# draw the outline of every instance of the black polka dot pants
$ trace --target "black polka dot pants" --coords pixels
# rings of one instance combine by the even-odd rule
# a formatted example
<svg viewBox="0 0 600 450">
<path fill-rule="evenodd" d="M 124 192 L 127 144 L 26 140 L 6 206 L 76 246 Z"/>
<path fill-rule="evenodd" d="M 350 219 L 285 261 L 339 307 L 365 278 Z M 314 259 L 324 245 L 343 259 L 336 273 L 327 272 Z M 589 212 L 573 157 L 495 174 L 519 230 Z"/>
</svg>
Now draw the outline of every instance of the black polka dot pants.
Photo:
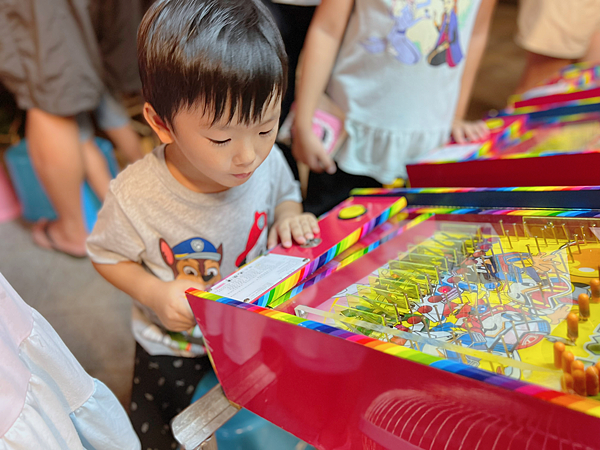
<svg viewBox="0 0 600 450">
<path fill-rule="evenodd" d="M 142 444 L 142 450 L 169 450 L 176 449 L 178 445 L 173 436 L 170 427 L 170 422 L 175 416 L 189 405 L 197 385 L 204 375 L 210 368 L 210 363 L 208 357 L 188 358 L 169 356 L 151 356 L 137 343 L 130 413 L 130 418 L 134 428 L 139 437 Z"/>
</svg>

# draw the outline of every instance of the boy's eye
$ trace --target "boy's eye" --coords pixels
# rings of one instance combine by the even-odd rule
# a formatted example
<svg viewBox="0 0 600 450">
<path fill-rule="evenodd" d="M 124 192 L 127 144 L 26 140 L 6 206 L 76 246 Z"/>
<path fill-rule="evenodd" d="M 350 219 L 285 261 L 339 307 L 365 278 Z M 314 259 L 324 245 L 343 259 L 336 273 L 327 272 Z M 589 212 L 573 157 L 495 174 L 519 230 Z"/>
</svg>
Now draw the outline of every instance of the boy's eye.
<svg viewBox="0 0 600 450">
<path fill-rule="evenodd" d="M 266 136 L 270 134 L 271 134 L 271 132 L 276 128 L 274 127 L 268 131 L 258 133 L 262 136 Z"/>
<path fill-rule="evenodd" d="M 213 144 L 218 145 L 224 145 L 230 141 L 231 141 L 231 139 L 221 140 L 217 140 L 209 139 Z"/>
</svg>

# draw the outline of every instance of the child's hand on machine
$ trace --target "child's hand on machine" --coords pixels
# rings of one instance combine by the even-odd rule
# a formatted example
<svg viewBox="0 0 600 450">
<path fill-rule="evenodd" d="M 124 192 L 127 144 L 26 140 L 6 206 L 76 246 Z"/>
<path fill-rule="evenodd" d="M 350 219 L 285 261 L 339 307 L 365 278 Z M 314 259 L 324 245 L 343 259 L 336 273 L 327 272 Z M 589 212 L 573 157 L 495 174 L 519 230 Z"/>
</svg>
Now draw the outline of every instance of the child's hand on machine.
<svg viewBox="0 0 600 450">
<path fill-rule="evenodd" d="M 452 131 L 451 129 L 452 136 L 457 144 L 463 144 L 469 142 L 481 141 L 487 139 L 490 133 L 488 128 L 485 122 L 481 120 L 477 121 L 467 121 L 460 119 L 455 119 L 452 124 Z"/>
<path fill-rule="evenodd" d="M 311 128 L 306 130 L 302 128 L 294 127 L 292 130 L 293 135 L 292 146 L 292 155 L 298 161 L 308 165 L 313 172 L 320 173 L 324 171 L 330 174 L 335 173 L 337 168 L 332 158 L 327 153 L 319 137 L 315 135 Z"/>
<path fill-rule="evenodd" d="M 156 313 L 164 327 L 171 331 L 178 332 L 186 331 L 196 324 L 193 314 L 186 297 L 185 291 L 190 288 L 195 288 L 203 291 L 207 288 L 204 284 L 184 279 L 179 279 L 168 282 L 161 282 L 161 288 L 156 290 L 150 306 L 152 310 Z"/>
<path fill-rule="evenodd" d="M 312 213 L 304 213 L 297 215 L 292 215 L 280 218 L 274 224 L 269 232 L 267 245 L 270 250 L 277 245 L 279 239 L 283 247 L 288 248 L 292 246 L 292 238 L 297 243 L 301 245 L 314 238 L 320 231 L 317 219 Z"/>
</svg>

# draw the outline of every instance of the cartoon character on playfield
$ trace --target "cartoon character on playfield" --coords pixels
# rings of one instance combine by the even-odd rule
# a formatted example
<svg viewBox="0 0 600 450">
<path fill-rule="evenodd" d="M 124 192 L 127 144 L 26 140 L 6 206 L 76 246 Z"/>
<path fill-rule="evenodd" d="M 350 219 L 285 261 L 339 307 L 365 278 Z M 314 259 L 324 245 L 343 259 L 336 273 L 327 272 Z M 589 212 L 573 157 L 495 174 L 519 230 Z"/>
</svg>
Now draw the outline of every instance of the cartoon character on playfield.
<svg viewBox="0 0 600 450">
<path fill-rule="evenodd" d="M 216 249 L 212 243 L 205 239 L 198 237 L 183 241 L 171 248 L 165 240 L 161 238 L 159 242 L 160 249 L 163 259 L 168 266 L 172 269 L 175 279 L 185 279 L 202 283 L 208 287 L 221 280 L 220 267 L 223 253 L 222 244 Z"/>
</svg>

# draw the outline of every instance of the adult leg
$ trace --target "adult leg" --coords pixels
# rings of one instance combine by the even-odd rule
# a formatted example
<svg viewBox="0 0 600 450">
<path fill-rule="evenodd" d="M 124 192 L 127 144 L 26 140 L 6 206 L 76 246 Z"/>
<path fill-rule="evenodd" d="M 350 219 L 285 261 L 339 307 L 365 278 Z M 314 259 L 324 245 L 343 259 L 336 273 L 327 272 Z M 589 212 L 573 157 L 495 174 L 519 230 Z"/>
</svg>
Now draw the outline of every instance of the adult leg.
<svg viewBox="0 0 600 450">
<path fill-rule="evenodd" d="M 112 177 L 107 161 L 95 141 L 95 129 L 89 113 L 85 112 L 76 115 L 75 117 L 79 130 L 79 138 L 83 160 L 85 177 L 88 183 L 98 198 L 103 202 L 107 193 L 109 184 Z"/>
<path fill-rule="evenodd" d="M 53 248 L 78 256 L 86 255 L 85 240 L 87 236 L 83 220 L 80 192 L 82 182 L 84 178 L 84 165 L 79 140 L 78 127 L 74 118 L 57 116 L 36 108 L 28 109 L 25 131 L 31 160 L 39 178 L 58 216 L 57 220 L 47 225 L 40 223 L 33 228 L 33 239 L 39 246 Z"/>
<path fill-rule="evenodd" d="M 515 91 L 515 94 L 520 94 L 538 85 L 558 73 L 565 66 L 572 63 L 573 60 L 556 58 L 527 51 L 526 65 L 521 76 L 519 83 Z"/>
<path fill-rule="evenodd" d="M 587 62 L 600 63 L 600 31 L 596 31 L 591 37 L 589 46 L 587 52 L 581 60 Z"/>
<path fill-rule="evenodd" d="M 115 147 L 123 153 L 130 164 L 143 157 L 142 146 L 140 138 L 131 125 L 130 118 L 123 105 L 116 100 L 108 91 L 105 91 L 99 105 L 95 110 L 95 114 L 98 125 L 108 136 L 110 140 L 114 143 Z"/>
<path fill-rule="evenodd" d="M 104 129 L 104 131 L 115 146 L 125 157 L 129 163 L 132 163 L 143 157 L 142 145 L 140 136 L 135 131 L 130 124 L 128 124 L 121 127 Z"/>
<path fill-rule="evenodd" d="M 98 147 L 93 139 L 88 139 L 81 143 L 81 149 L 83 153 L 85 178 L 98 198 L 103 202 L 107 194 L 110 181 L 112 178 L 107 162 L 99 147 Z"/>
</svg>

